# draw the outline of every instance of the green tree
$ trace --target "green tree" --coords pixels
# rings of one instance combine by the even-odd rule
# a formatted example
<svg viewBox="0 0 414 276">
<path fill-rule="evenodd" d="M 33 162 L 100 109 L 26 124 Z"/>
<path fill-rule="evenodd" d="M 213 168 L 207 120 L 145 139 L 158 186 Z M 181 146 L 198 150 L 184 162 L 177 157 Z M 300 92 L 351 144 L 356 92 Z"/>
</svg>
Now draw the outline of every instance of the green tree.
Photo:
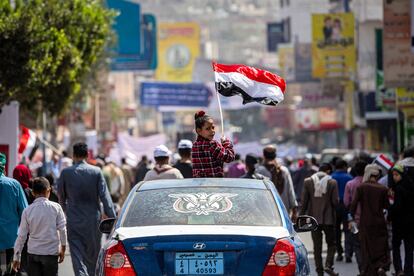
<svg viewBox="0 0 414 276">
<path fill-rule="evenodd" d="M 104 7 L 103 0 L 16 0 L 13 8 L 8 0 L 0 0 L 0 106 L 12 100 L 16 100 L 20 102 L 23 108 L 29 108 L 35 112 L 35 106 L 40 106 L 51 114 L 60 114 L 75 99 L 77 95 L 87 87 L 106 55 L 106 49 L 113 36 L 111 26 L 115 14 Z"/>
</svg>

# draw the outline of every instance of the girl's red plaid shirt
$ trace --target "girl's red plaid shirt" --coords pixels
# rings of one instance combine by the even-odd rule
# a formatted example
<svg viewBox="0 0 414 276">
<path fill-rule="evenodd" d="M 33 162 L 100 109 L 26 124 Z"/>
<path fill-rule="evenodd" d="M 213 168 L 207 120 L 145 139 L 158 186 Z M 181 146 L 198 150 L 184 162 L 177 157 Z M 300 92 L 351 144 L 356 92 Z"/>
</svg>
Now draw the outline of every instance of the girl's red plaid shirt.
<svg viewBox="0 0 414 276">
<path fill-rule="evenodd" d="M 235 157 L 233 146 L 230 140 L 226 139 L 221 143 L 215 140 L 209 140 L 202 137 L 198 136 L 192 147 L 192 154 L 193 176 L 194 178 L 209 177 L 224 177 L 223 166 L 224 162 L 228 163 L 233 161 Z"/>
</svg>

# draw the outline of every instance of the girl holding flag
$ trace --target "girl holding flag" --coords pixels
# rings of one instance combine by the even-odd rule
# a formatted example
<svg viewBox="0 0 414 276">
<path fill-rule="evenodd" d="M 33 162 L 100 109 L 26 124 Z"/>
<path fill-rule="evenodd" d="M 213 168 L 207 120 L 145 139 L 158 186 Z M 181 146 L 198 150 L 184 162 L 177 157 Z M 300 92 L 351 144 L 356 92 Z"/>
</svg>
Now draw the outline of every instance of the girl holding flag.
<svg viewBox="0 0 414 276">
<path fill-rule="evenodd" d="M 239 96 L 243 98 L 243 104 L 254 102 L 271 106 L 275 106 L 283 100 L 286 87 L 285 81 L 279 76 L 270 72 L 260 69 L 243 65 L 230 65 L 220 64 L 213 62 L 212 65 L 215 77 L 215 84 L 217 93 L 226 97 Z M 221 143 L 214 140 L 215 130 L 215 126 L 212 118 L 203 111 L 200 111 L 195 114 L 195 129 L 197 134 L 197 138 L 192 149 L 193 178 L 206 177 L 224 177 L 223 166 L 224 162 L 228 163 L 233 161 L 235 157 L 232 142 L 222 136 Z M 221 119 L 222 133 L 224 133 L 223 126 L 223 118 L 219 96 L 217 95 L 220 114 Z"/>
<path fill-rule="evenodd" d="M 235 156 L 232 144 L 230 140 L 223 137 L 221 139 L 221 143 L 215 140 L 214 141 L 215 131 L 215 125 L 213 119 L 203 111 L 200 111 L 195 114 L 195 129 L 197 134 L 197 138 L 193 145 L 192 150 L 193 178 L 210 177 L 224 177 L 223 166 L 224 162 L 229 163 L 233 161 Z"/>
</svg>

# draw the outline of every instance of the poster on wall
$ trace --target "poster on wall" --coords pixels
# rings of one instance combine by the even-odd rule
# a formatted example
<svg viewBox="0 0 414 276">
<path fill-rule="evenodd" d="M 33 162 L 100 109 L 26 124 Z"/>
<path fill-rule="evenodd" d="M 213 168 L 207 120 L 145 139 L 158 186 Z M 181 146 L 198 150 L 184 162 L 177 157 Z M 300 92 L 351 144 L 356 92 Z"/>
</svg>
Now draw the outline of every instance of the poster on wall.
<svg viewBox="0 0 414 276">
<path fill-rule="evenodd" d="M 176 82 L 191 82 L 196 59 L 200 53 L 200 28 L 197 23 L 189 22 L 184 22 L 180 23 L 159 23 L 158 42 L 158 67 L 156 71 L 156 79 L 161 81 Z"/>
<path fill-rule="evenodd" d="M 337 14 L 312 14 L 312 77 L 318 78 L 353 79 L 356 69 L 356 51 L 354 33 L 355 23 L 353 13 L 339 13 Z"/>
</svg>

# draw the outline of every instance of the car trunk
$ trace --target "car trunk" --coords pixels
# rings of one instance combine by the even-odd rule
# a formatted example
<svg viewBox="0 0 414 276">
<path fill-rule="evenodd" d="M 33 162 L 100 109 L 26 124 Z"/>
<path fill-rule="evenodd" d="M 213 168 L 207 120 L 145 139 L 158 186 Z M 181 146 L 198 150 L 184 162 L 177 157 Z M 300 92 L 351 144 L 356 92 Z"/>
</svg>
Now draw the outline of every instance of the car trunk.
<svg viewBox="0 0 414 276">
<path fill-rule="evenodd" d="M 139 275 L 250 275 L 261 275 L 271 255 L 276 242 L 276 237 L 228 234 L 220 235 L 215 234 L 209 235 L 176 235 L 164 236 L 127 238 L 122 241 L 135 271 Z"/>
</svg>

